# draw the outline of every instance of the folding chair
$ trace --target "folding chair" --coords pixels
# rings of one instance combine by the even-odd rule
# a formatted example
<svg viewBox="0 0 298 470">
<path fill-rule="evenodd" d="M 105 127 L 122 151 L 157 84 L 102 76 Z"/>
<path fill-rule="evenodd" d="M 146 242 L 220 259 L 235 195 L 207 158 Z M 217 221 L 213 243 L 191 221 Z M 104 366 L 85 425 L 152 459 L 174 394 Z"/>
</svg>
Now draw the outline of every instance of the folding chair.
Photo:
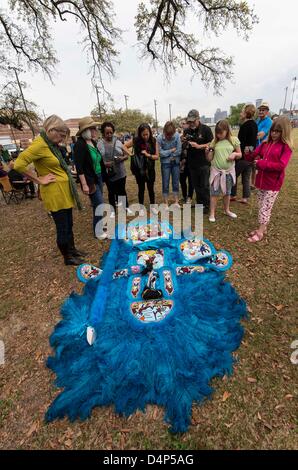
<svg viewBox="0 0 298 470">
<path fill-rule="evenodd" d="M 0 190 L 3 196 L 5 203 L 8 204 L 12 201 L 18 204 L 25 198 L 25 194 L 24 185 L 19 189 L 17 189 L 12 186 L 8 176 L 5 176 L 0 178 Z"/>
</svg>

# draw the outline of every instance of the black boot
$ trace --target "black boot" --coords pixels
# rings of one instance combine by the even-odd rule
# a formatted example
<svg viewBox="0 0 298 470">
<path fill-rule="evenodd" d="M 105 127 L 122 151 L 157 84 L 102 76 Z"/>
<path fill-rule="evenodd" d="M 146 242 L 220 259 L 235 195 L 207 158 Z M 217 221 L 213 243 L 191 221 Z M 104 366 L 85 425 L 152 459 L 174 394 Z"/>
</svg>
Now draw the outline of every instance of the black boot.
<svg viewBox="0 0 298 470">
<path fill-rule="evenodd" d="M 71 254 L 75 256 L 76 257 L 82 257 L 87 256 L 87 253 L 80 250 L 77 250 L 75 246 L 74 240 L 74 236 L 72 235 L 70 240 L 69 243 L 70 248 L 69 249 Z"/>
<path fill-rule="evenodd" d="M 72 253 L 71 253 L 70 249 L 69 244 L 58 244 L 58 247 L 64 258 L 65 265 L 71 265 L 78 266 L 82 264 L 83 262 L 83 260 Z"/>
</svg>

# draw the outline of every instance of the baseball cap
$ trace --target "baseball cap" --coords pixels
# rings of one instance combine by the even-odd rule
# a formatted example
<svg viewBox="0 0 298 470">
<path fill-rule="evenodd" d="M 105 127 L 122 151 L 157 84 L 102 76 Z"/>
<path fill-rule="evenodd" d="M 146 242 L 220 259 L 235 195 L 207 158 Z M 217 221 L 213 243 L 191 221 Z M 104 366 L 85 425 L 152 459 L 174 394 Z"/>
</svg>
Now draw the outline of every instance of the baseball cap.
<svg viewBox="0 0 298 470">
<path fill-rule="evenodd" d="M 186 117 L 187 122 L 193 122 L 197 120 L 198 119 L 200 119 L 200 115 L 198 111 L 194 109 L 192 110 L 188 113 L 187 119 Z"/>
</svg>

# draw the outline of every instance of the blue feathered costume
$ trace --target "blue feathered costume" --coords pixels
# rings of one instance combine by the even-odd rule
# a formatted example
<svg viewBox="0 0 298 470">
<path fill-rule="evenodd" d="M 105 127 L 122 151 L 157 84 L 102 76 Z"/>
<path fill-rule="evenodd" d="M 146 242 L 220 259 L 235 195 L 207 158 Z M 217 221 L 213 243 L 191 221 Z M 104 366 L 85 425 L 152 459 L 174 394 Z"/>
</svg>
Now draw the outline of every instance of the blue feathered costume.
<svg viewBox="0 0 298 470">
<path fill-rule="evenodd" d="M 232 260 L 227 252 L 217 252 L 208 240 L 193 239 L 175 240 L 170 226 L 166 227 L 148 222 L 147 226 L 136 225 L 132 227 L 125 240 L 113 239 L 109 252 L 95 278 L 88 281 L 82 295 L 72 294 L 62 308 L 63 319 L 57 326 L 50 340 L 56 356 L 48 358 L 48 365 L 57 375 L 56 386 L 63 389 L 50 407 L 46 415 L 47 422 L 66 416 L 71 420 L 88 418 L 95 406 L 114 405 L 117 413 L 128 416 L 138 409 L 144 410 L 147 404 L 158 404 L 165 408 L 165 422 L 170 423 L 172 432 L 186 432 L 190 424 L 192 403 L 200 403 L 212 393 L 210 382 L 213 377 L 231 373 L 234 361 L 232 354 L 239 346 L 244 332 L 239 320 L 246 315 L 246 307 L 232 286 L 224 280 L 223 272 L 231 266 Z M 144 231 L 151 230 L 149 238 L 144 238 Z M 93 332 L 92 339 L 88 338 L 88 332 Z M 86 273 L 86 265 L 81 272 Z"/>
</svg>

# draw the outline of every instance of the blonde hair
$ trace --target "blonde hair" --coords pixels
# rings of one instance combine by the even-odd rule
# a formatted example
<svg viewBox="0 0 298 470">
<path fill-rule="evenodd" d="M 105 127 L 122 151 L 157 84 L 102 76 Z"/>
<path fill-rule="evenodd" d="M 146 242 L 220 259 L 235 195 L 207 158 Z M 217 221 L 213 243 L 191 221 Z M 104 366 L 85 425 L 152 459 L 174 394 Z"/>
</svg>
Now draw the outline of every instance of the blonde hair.
<svg viewBox="0 0 298 470">
<path fill-rule="evenodd" d="M 165 133 L 163 134 L 168 134 L 172 133 L 175 134 L 176 132 L 176 128 L 173 122 L 172 121 L 168 121 L 164 126 L 163 132 Z"/>
<path fill-rule="evenodd" d="M 246 104 L 243 109 L 243 113 L 244 113 L 246 118 L 248 119 L 252 119 L 255 115 L 256 113 L 256 109 L 255 105 L 251 104 Z"/>
<path fill-rule="evenodd" d="M 54 129 L 59 129 L 57 130 L 65 131 L 68 135 L 70 134 L 70 130 L 66 124 L 59 116 L 55 115 L 51 115 L 44 121 L 43 126 L 43 127 L 47 134 L 50 131 Z"/>
<path fill-rule="evenodd" d="M 291 149 L 293 149 L 292 128 L 290 120 L 286 117 L 285 116 L 281 116 L 274 121 L 270 130 L 269 136 L 268 138 L 268 142 L 272 142 L 272 136 L 271 134 L 272 130 L 277 130 L 281 131 L 281 135 L 280 139 L 283 143 L 288 145 Z"/>
</svg>

